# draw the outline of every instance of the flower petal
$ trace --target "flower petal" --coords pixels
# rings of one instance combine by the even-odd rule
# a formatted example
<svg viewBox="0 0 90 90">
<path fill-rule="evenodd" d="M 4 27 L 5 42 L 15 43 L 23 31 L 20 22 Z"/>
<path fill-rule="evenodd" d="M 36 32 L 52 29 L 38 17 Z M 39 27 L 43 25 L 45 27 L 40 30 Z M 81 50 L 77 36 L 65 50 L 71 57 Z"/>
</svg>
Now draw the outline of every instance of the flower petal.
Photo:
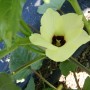
<svg viewBox="0 0 90 90">
<path fill-rule="evenodd" d="M 82 19 L 82 15 L 80 15 L 73 13 L 67 13 L 69 14 L 62 15 L 63 21 L 63 22 L 65 26 L 64 25 L 65 30 L 68 30 L 79 29 L 77 28 L 82 29 L 84 25 Z"/>
<path fill-rule="evenodd" d="M 48 10 L 47 8 L 47 10 L 44 14 L 41 19 L 41 26 L 40 31 L 42 36 L 46 41 L 51 42 L 52 38 L 54 35 L 54 34 L 59 35 L 57 34 L 61 35 L 65 34 L 64 33 L 62 29 L 63 24 L 62 23 L 62 19 L 58 12 L 55 11 L 49 8 Z"/>
<path fill-rule="evenodd" d="M 70 40 L 74 38 L 75 38 L 75 36 L 81 33 L 83 29 L 84 24 L 83 23 L 82 19 L 82 15 L 78 15 L 74 13 L 68 13 L 70 14 L 62 15 L 64 27 L 63 26 L 65 34 L 65 38 L 68 40 Z"/>
<path fill-rule="evenodd" d="M 61 62 L 66 60 L 71 56 L 72 56 L 75 51 L 83 44 L 84 44 L 89 41 L 90 41 L 90 37 L 84 30 L 81 35 L 80 35 L 72 41 L 70 42 L 66 42 L 66 44 L 58 49 L 59 50 L 54 50 L 46 49 L 46 56 L 47 56 L 51 59 L 57 62 Z"/>
<path fill-rule="evenodd" d="M 32 44 L 40 46 L 54 50 L 58 49 L 59 48 L 55 46 L 48 42 L 44 39 L 43 38 L 40 34 L 34 33 L 36 34 L 31 34 L 31 36 L 29 38 Z"/>
</svg>

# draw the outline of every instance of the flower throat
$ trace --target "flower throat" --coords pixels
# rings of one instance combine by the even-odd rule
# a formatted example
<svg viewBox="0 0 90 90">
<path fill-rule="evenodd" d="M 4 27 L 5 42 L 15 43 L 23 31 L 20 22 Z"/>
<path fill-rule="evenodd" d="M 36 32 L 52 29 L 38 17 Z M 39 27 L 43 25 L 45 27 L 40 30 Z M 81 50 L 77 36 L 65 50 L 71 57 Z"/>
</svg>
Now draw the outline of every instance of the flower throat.
<svg viewBox="0 0 90 90">
<path fill-rule="evenodd" d="M 58 47 L 64 46 L 63 45 L 67 42 L 64 40 L 64 36 L 53 36 L 52 39 L 52 44 Z"/>
</svg>

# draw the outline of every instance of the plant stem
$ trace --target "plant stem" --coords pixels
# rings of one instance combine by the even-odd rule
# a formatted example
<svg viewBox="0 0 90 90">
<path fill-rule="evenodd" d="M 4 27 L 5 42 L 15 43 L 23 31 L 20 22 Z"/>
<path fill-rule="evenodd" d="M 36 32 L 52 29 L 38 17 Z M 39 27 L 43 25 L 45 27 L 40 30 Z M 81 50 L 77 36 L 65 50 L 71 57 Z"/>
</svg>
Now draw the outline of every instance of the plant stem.
<svg viewBox="0 0 90 90">
<path fill-rule="evenodd" d="M 21 28 L 19 29 L 21 33 L 22 33 L 27 37 L 31 35 L 24 29 Z"/>
<path fill-rule="evenodd" d="M 17 49 L 20 45 L 25 45 L 30 44 L 30 42 L 28 38 L 21 38 L 9 48 L 6 48 L 0 51 L 0 59 L 3 58 L 3 57 Z"/>
<path fill-rule="evenodd" d="M 79 85 L 76 74 L 75 73 L 74 71 L 73 73 L 74 77 L 78 88 L 80 90 L 82 90 Z"/>
<path fill-rule="evenodd" d="M 11 46 L 11 47 L 7 49 L 7 48 L 3 50 L 0 51 L 0 61 L 1 59 L 2 58 L 11 52 L 18 48 L 19 47 L 15 44 Z"/>
<path fill-rule="evenodd" d="M 50 83 L 37 72 L 35 70 L 31 69 L 36 75 L 40 78 L 48 85 L 52 88 L 56 90 L 58 89 Z"/>
<path fill-rule="evenodd" d="M 41 55 L 45 55 L 45 52 L 42 52 L 33 48 L 30 46 L 30 48 L 29 46 L 30 50 Z"/>
<path fill-rule="evenodd" d="M 44 50 L 39 47 L 32 44 L 28 45 L 30 46 L 26 46 L 27 49 L 32 51 L 41 55 L 45 55 L 45 50 Z"/>
<path fill-rule="evenodd" d="M 38 61 L 46 58 L 46 56 L 41 56 L 37 58 L 29 62 L 28 62 L 20 67 L 18 69 L 11 73 L 13 75 L 15 75 L 19 72 L 25 69 L 31 65 L 32 64 Z"/>
<path fill-rule="evenodd" d="M 79 5 L 77 0 L 68 0 L 74 9 L 76 13 L 83 16 L 83 21 L 87 30 L 87 31 L 90 36 L 90 25 L 86 19 Z"/>
<path fill-rule="evenodd" d="M 30 41 L 28 37 L 24 38 L 19 38 L 16 43 L 18 46 L 29 45 L 30 45 Z"/>
<path fill-rule="evenodd" d="M 75 58 L 71 57 L 70 60 L 72 62 L 85 71 L 90 75 L 90 70 L 88 69 L 77 61 Z"/>
<path fill-rule="evenodd" d="M 21 19 L 20 22 L 21 26 L 25 29 L 28 34 L 29 32 L 29 37 L 31 35 L 32 31 L 25 22 Z"/>
</svg>

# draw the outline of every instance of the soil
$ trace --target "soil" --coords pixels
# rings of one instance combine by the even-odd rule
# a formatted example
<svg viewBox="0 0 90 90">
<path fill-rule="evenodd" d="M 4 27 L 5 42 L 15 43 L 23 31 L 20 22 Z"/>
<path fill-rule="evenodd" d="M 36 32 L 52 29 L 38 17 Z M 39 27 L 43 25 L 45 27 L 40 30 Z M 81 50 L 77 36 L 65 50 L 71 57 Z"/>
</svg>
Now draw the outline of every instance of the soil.
<svg viewBox="0 0 90 90">
<path fill-rule="evenodd" d="M 52 84 L 57 87 L 60 83 L 58 80 L 59 80 L 61 73 L 59 68 L 59 64 L 61 63 L 57 63 L 51 60 L 46 59 L 46 60 L 43 61 L 43 64 L 41 68 L 39 68 L 41 69 L 37 71 L 48 81 Z M 43 88 L 47 88 L 49 86 L 45 84 L 47 83 L 45 83 L 39 78 L 35 75 L 34 78 L 35 76 L 36 90 L 43 90 Z"/>
<path fill-rule="evenodd" d="M 90 68 L 90 43 L 89 41 L 88 45 L 77 58 L 79 62 L 85 66 L 85 67 Z"/>
</svg>

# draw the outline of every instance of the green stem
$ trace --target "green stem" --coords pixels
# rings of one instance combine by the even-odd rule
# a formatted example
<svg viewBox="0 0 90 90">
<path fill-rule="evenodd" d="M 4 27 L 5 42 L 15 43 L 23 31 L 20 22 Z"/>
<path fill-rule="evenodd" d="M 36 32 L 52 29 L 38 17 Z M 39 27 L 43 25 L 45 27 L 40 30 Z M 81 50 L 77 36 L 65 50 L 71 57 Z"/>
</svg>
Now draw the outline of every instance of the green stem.
<svg viewBox="0 0 90 90">
<path fill-rule="evenodd" d="M 10 48 L 6 49 L 0 51 L 0 61 L 1 59 L 2 58 L 13 51 L 19 47 L 15 44 L 16 45 L 11 46 Z"/>
<path fill-rule="evenodd" d="M 30 46 L 26 46 L 27 49 L 32 51 L 41 55 L 45 55 L 45 50 L 44 50 L 39 47 L 32 44 L 28 45 Z"/>
<path fill-rule="evenodd" d="M 30 41 L 28 37 L 24 38 L 19 38 L 17 42 L 16 43 L 18 46 L 23 45 L 30 45 Z"/>
<path fill-rule="evenodd" d="M 30 46 L 30 48 L 29 46 L 30 50 L 41 55 L 45 55 L 45 52 L 42 52 L 33 48 Z"/>
<path fill-rule="evenodd" d="M 19 29 L 21 33 L 22 33 L 27 37 L 31 35 L 24 29 L 21 28 Z"/>
<path fill-rule="evenodd" d="M 0 51 L 0 59 L 3 58 L 3 57 L 17 49 L 19 46 L 23 46 L 27 45 L 26 48 L 30 49 L 32 51 L 41 55 L 45 55 L 44 49 L 43 51 L 41 48 L 40 48 L 31 44 L 29 38 L 27 37 L 25 38 L 18 38 L 18 39 L 11 47 L 7 49 L 7 48 L 3 50 Z"/>
<path fill-rule="evenodd" d="M 77 14 L 82 15 L 83 15 L 83 21 L 89 35 L 90 35 L 90 26 L 83 13 L 79 5 L 77 0 L 68 0 L 74 9 Z"/>
<path fill-rule="evenodd" d="M 30 42 L 28 38 L 21 38 L 9 48 L 6 48 L 0 51 L 0 59 L 7 55 L 8 54 L 15 50 L 21 45 L 26 45 L 30 44 Z"/>
<path fill-rule="evenodd" d="M 75 58 L 71 57 L 70 60 L 72 62 L 85 71 L 90 75 L 90 70 L 88 69 L 77 61 Z"/>
<path fill-rule="evenodd" d="M 13 72 L 10 74 L 15 75 L 19 72 L 25 69 L 31 65 L 32 64 L 38 61 L 46 58 L 46 56 L 41 56 L 37 58 L 23 65 Z"/>
<path fill-rule="evenodd" d="M 58 89 L 50 83 L 37 72 L 35 70 L 31 69 L 36 75 L 40 78 L 48 85 L 52 88 L 56 90 Z"/>
<path fill-rule="evenodd" d="M 27 32 L 29 33 L 29 37 L 31 35 L 32 31 L 28 25 L 21 19 L 20 22 L 21 25 L 26 31 Z"/>
</svg>

